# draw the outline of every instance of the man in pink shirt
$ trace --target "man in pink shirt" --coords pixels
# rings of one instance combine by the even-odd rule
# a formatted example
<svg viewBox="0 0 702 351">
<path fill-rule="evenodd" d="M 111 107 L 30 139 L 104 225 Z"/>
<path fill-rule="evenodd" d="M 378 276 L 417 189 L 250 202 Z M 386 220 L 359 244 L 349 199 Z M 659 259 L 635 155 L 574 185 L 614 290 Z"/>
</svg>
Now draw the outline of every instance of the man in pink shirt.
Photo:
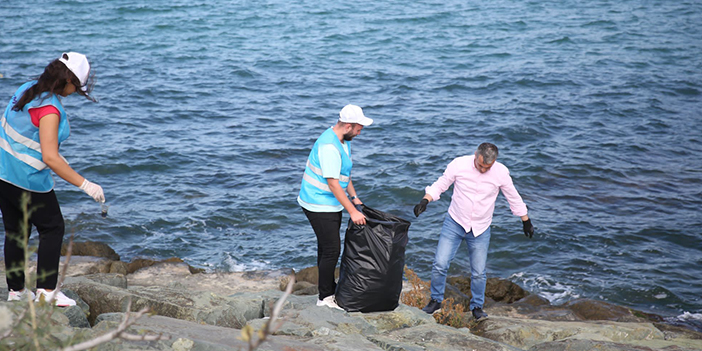
<svg viewBox="0 0 702 351">
<path fill-rule="evenodd" d="M 483 143 L 478 148 L 474 155 L 458 157 L 448 165 L 443 175 L 434 183 L 425 189 L 425 195 L 418 205 L 414 206 L 414 213 L 417 217 L 425 211 L 428 203 L 437 200 L 453 183 L 454 189 L 450 206 L 442 228 L 432 268 L 431 283 L 431 299 L 423 311 L 431 314 L 441 309 L 445 288 L 447 272 L 461 242 L 466 241 L 468 247 L 471 270 L 471 294 L 470 308 L 475 319 L 487 317 L 483 309 L 486 285 L 486 265 L 490 236 L 490 226 L 497 196 L 500 190 L 508 201 L 513 214 L 522 218 L 524 234 L 529 238 L 533 238 L 534 228 L 527 214 L 527 208 L 513 184 L 508 168 L 496 161 L 498 149 L 493 143 Z"/>
</svg>

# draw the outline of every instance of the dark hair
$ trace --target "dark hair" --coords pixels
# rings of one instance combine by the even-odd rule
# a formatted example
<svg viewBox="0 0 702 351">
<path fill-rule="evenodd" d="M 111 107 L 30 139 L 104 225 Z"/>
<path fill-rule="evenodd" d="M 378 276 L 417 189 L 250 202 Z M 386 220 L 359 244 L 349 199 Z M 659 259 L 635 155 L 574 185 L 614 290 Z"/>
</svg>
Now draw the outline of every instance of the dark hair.
<svg viewBox="0 0 702 351">
<path fill-rule="evenodd" d="M 88 79 L 86 84 L 87 92 L 81 89 L 82 86 L 77 76 L 62 62 L 57 59 L 51 62 L 37 80 L 36 84 L 25 91 L 21 98 L 15 104 L 12 109 L 16 111 L 22 110 L 26 105 L 37 97 L 46 92 L 53 94 L 60 94 L 65 88 L 66 82 L 70 81 L 76 88 L 76 92 L 91 101 L 97 101 L 89 95 L 95 83 L 94 75 L 89 74 Z M 64 59 L 68 59 L 68 55 L 64 54 Z"/>
<path fill-rule="evenodd" d="M 498 149 L 496 145 L 489 143 L 483 143 L 479 145 L 477 152 L 479 155 L 483 156 L 483 160 L 486 164 L 490 164 L 495 161 L 498 155 Z"/>
</svg>

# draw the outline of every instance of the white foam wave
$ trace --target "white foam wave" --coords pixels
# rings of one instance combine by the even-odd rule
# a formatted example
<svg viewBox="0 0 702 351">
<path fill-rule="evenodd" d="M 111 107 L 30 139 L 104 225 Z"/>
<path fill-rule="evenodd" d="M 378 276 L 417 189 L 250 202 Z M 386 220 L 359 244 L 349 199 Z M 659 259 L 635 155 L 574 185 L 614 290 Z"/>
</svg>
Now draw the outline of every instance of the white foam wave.
<svg viewBox="0 0 702 351">
<path fill-rule="evenodd" d="M 233 257 L 232 257 L 231 253 L 227 252 L 223 254 L 227 255 L 226 256 L 223 261 L 224 269 L 229 272 L 240 272 L 260 270 L 270 269 L 270 261 L 265 261 L 253 260 L 249 262 L 244 263 L 240 262 Z"/>
<path fill-rule="evenodd" d="M 678 320 L 683 321 L 695 320 L 702 321 L 702 313 L 692 313 L 685 311 L 683 314 L 676 317 Z"/>
<path fill-rule="evenodd" d="M 553 304 L 561 304 L 573 299 L 579 298 L 580 294 L 577 292 L 578 288 L 574 286 L 563 284 L 555 280 L 554 278 L 547 275 L 537 275 L 533 276 L 527 273 L 520 272 L 511 275 L 508 279 L 521 283 L 525 288 L 525 289 L 546 299 Z"/>
</svg>

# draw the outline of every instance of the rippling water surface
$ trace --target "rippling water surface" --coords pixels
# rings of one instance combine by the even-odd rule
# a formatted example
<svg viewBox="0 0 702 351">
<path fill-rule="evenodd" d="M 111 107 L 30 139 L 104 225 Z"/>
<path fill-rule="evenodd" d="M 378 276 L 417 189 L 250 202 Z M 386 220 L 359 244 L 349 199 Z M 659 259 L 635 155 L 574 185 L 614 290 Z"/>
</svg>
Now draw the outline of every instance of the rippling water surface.
<svg viewBox="0 0 702 351">
<path fill-rule="evenodd" d="M 233 271 L 285 267 L 301 268 L 316 264 L 315 236 L 295 200 L 307 155 L 316 137 L 335 120 L 343 104 L 360 104 L 375 123 L 354 140 L 354 184 L 366 205 L 412 219 L 407 264 L 427 280 L 435 247 L 450 197 L 446 195 L 417 220 L 410 210 L 453 158 L 472 153 L 479 143 L 489 141 L 500 146 L 500 161 L 507 165 L 539 231 L 533 240 L 526 239 L 502 195 L 496 204 L 488 275 L 510 279 L 558 304 L 579 297 L 601 299 L 673 317 L 702 319 L 702 126 L 700 115 L 702 95 L 702 4 L 698 1 L 452 1 L 357 1 L 352 3 L 265 1 L 39 1 L 33 4 L 12 0 L 0 3 L 0 94 L 6 102 L 21 83 L 39 74 L 51 59 L 68 50 L 87 53 L 97 75 L 96 104 L 74 96 L 64 99 L 74 133 L 60 150 L 80 173 L 103 186 L 111 209 L 107 219 L 100 218 L 99 207 L 80 191 L 60 179 L 56 188 L 69 229 L 78 239 L 108 242 L 124 259 L 182 257 L 190 264 L 213 270 Z M 468 274 L 467 253 L 462 248 L 449 273 Z"/>
</svg>

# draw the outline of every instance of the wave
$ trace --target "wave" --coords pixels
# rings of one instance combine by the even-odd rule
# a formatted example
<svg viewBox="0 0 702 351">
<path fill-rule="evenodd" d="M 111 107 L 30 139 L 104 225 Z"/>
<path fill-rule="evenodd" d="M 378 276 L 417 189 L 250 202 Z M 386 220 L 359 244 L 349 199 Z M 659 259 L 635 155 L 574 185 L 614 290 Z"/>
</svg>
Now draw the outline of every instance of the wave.
<svg viewBox="0 0 702 351">
<path fill-rule="evenodd" d="M 685 327 L 690 328 L 699 332 L 702 332 L 702 313 L 691 313 L 686 311 L 682 314 L 678 316 L 666 318 L 666 322 L 671 324 Z"/>
</svg>

